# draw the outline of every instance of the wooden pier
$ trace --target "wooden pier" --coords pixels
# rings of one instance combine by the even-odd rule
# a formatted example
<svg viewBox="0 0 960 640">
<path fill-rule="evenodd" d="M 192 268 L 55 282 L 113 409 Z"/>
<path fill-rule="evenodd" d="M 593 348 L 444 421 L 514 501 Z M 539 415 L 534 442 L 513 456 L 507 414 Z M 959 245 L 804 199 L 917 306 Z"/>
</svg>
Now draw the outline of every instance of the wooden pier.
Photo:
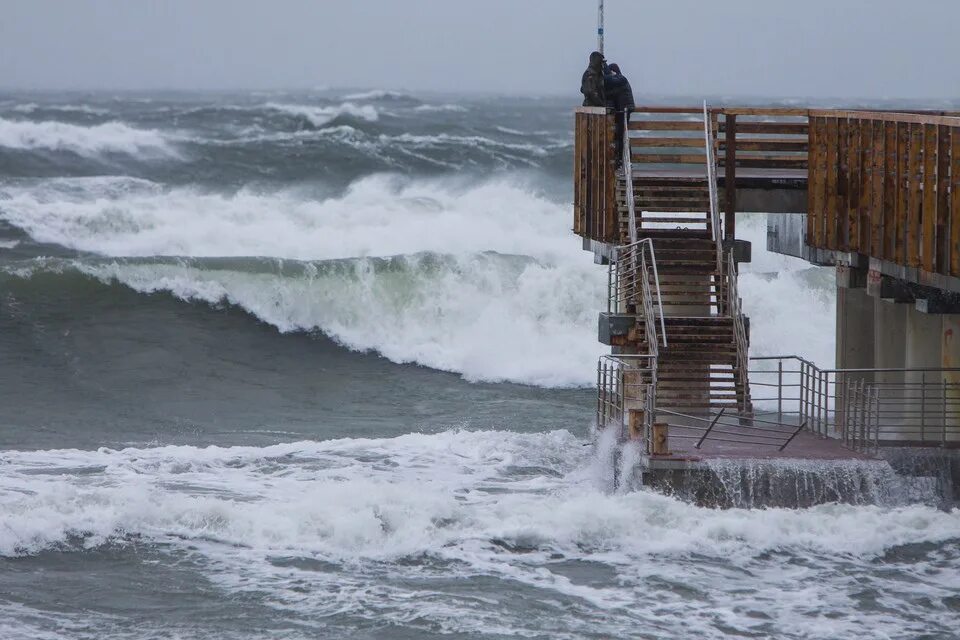
<svg viewBox="0 0 960 640">
<path fill-rule="evenodd" d="M 750 246 L 736 238 L 736 213 L 757 212 L 803 216 L 803 247 L 821 263 L 849 264 L 867 260 L 899 275 L 912 268 L 917 285 L 942 284 L 944 278 L 955 278 L 960 293 L 960 180 L 960 118 L 945 113 L 899 113 L 770 108 L 639 107 L 629 116 L 621 170 L 616 169 L 615 115 L 602 108 L 577 108 L 575 122 L 574 229 L 598 261 L 610 269 L 607 311 L 600 313 L 599 338 L 613 350 L 598 365 L 597 426 L 618 429 L 623 439 L 640 440 L 647 469 L 669 469 L 716 459 L 795 459 L 839 462 L 869 459 L 885 444 L 931 446 L 933 440 L 880 436 L 905 432 L 907 419 L 899 417 L 894 430 L 892 418 L 878 409 L 880 390 L 867 384 L 886 375 L 837 368 L 825 374 L 804 361 L 795 384 L 785 380 L 781 359 L 776 413 L 765 396 L 756 407 L 750 378 L 771 373 L 749 358 L 749 319 L 742 314 L 737 284 L 739 263 L 749 260 Z M 944 405 L 939 427 L 941 446 L 960 438 L 960 370 L 937 369 L 937 375 L 956 377 L 956 393 L 945 386 L 939 395 Z"/>
</svg>

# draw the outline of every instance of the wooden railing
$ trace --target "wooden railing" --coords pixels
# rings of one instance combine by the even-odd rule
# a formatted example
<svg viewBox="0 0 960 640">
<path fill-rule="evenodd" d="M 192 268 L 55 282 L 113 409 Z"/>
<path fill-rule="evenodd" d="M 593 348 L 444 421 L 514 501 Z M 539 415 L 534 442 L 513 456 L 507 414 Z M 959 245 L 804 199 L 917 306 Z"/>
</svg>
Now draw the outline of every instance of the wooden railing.
<svg viewBox="0 0 960 640">
<path fill-rule="evenodd" d="M 925 114 L 823 110 L 810 112 L 810 165 L 808 187 L 807 243 L 817 248 L 856 253 L 937 274 L 960 276 L 960 117 Z"/>
<path fill-rule="evenodd" d="M 735 229 L 737 170 L 749 171 L 751 176 L 770 179 L 772 184 L 778 177 L 796 174 L 803 177 L 807 167 L 808 137 L 807 110 L 782 108 L 714 108 L 707 109 L 712 127 L 718 172 L 724 183 L 720 206 L 725 213 L 726 237 L 733 237 Z M 612 243 L 619 241 L 616 183 L 614 172 L 614 117 L 597 108 L 577 108 L 575 133 L 575 232 L 585 237 Z M 702 107 L 639 106 L 634 111 L 629 124 L 630 156 L 636 167 L 636 177 L 642 181 L 644 174 L 657 173 L 666 177 L 689 175 L 706 177 L 706 150 Z"/>
<path fill-rule="evenodd" d="M 574 233 L 601 242 L 620 244 L 620 234 L 616 196 L 616 183 L 614 157 L 615 153 L 615 117 L 602 108 L 581 107 L 576 110 L 575 129 L 574 196 Z"/>
</svg>

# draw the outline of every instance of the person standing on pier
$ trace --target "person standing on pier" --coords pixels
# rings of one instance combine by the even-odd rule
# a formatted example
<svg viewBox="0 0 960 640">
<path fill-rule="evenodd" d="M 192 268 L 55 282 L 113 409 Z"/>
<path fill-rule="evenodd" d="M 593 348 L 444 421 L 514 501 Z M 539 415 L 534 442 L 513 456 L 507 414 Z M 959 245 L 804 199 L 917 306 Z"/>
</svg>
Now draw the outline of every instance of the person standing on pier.
<svg viewBox="0 0 960 640">
<path fill-rule="evenodd" d="M 607 101 L 606 106 L 614 111 L 616 118 L 616 166 L 618 170 L 623 165 L 623 147 L 626 134 L 625 121 L 629 119 L 630 114 L 635 107 L 635 103 L 631 86 L 627 78 L 622 75 L 618 64 L 614 63 L 608 66 L 604 75 L 605 94 Z"/>
<path fill-rule="evenodd" d="M 584 96 L 583 106 L 588 107 L 607 107 L 607 100 L 605 90 L 605 77 L 606 67 L 603 55 L 599 51 L 595 51 L 590 54 L 589 65 L 582 77 L 581 88 L 581 92 Z"/>
</svg>

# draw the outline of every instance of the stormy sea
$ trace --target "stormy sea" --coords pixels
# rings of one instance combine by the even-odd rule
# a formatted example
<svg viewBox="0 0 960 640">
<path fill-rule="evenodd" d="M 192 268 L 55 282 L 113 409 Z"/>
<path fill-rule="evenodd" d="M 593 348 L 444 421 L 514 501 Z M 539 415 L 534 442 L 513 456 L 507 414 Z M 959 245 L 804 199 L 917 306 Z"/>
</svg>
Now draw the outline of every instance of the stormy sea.
<svg viewBox="0 0 960 640">
<path fill-rule="evenodd" d="M 592 442 L 598 311 L 605 305 L 606 273 L 572 234 L 572 100 L 319 90 L 304 92 L 150 94 L 0 93 L 0 639 L 14 640 L 546 638 L 957 638 L 960 615 L 960 513 L 919 504 L 828 505 L 804 510 L 710 510 L 647 491 L 614 491 L 609 467 Z M 755 244 L 740 282 L 756 355 L 797 354 L 828 366 L 834 357 L 833 272 L 766 252 L 763 216 L 744 216 L 737 231 Z"/>
</svg>

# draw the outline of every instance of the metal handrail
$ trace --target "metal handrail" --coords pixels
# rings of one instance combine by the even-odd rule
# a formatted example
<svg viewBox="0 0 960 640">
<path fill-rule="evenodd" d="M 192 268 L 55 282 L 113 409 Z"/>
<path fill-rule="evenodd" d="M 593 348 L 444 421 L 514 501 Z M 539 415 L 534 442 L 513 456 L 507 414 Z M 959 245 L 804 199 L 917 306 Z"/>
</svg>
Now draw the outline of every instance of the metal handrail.
<svg viewBox="0 0 960 640">
<path fill-rule="evenodd" d="M 631 145 L 629 138 L 630 110 L 624 109 L 622 116 L 624 121 L 623 123 L 622 166 L 624 174 L 626 197 L 628 213 L 628 229 L 630 244 L 637 243 L 637 228 L 635 204 L 635 196 L 633 182 Z"/>
<path fill-rule="evenodd" d="M 706 101 L 703 101 L 703 110 L 707 176 L 712 232 L 712 237 L 715 242 L 717 255 L 717 273 L 721 273 L 723 264 L 722 256 L 723 252 L 721 223 L 719 209 L 719 200 L 717 183 L 715 150 L 711 116 Z M 723 300 L 722 281 L 718 299 Z"/>
<path fill-rule="evenodd" d="M 651 354 L 635 355 L 602 356 L 598 362 L 597 385 L 597 425 L 599 429 L 616 428 L 622 431 L 627 425 L 629 411 L 643 407 L 643 438 L 647 453 L 651 451 L 653 422 L 656 412 L 655 394 L 657 357 Z"/>
<path fill-rule="evenodd" d="M 657 344 L 666 347 L 667 343 L 662 296 L 653 240 L 649 238 L 644 239 L 617 249 L 616 259 L 611 263 L 608 278 L 608 312 L 615 313 L 626 311 L 630 307 L 642 307 L 645 321 L 647 322 L 649 334 L 653 339 L 648 341 L 653 349 L 657 349 Z M 656 292 L 657 304 L 661 334 L 657 338 L 656 317 L 653 306 L 653 293 L 651 289 L 651 278 Z"/>
<path fill-rule="evenodd" d="M 776 403 L 776 414 L 781 421 L 786 415 L 810 422 L 810 430 L 824 437 L 836 437 L 852 448 L 867 450 L 883 446 L 910 446 L 933 447 L 954 446 L 960 439 L 960 368 L 929 368 L 821 369 L 806 359 L 793 355 L 756 357 L 750 359 L 753 363 L 776 362 L 776 368 L 750 370 L 753 378 L 775 376 L 775 380 L 758 381 L 753 384 L 775 391 L 773 396 L 753 399 L 760 403 Z"/>
<path fill-rule="evenodd" d="M 744 376 L 744 405 L 743 409 L 749 411 L 750 400 L 749 395 L 749 371 L 748 344 L 744 319 L 741 307 L 742 303 L 738 293 L 738 279 L 734 257 L 732 251 L 728 255 L 726 278 L 728 299 L 726 304 L 734 324 L 734 334 L 736 345 L 738 364 Z"/>
</svg>

